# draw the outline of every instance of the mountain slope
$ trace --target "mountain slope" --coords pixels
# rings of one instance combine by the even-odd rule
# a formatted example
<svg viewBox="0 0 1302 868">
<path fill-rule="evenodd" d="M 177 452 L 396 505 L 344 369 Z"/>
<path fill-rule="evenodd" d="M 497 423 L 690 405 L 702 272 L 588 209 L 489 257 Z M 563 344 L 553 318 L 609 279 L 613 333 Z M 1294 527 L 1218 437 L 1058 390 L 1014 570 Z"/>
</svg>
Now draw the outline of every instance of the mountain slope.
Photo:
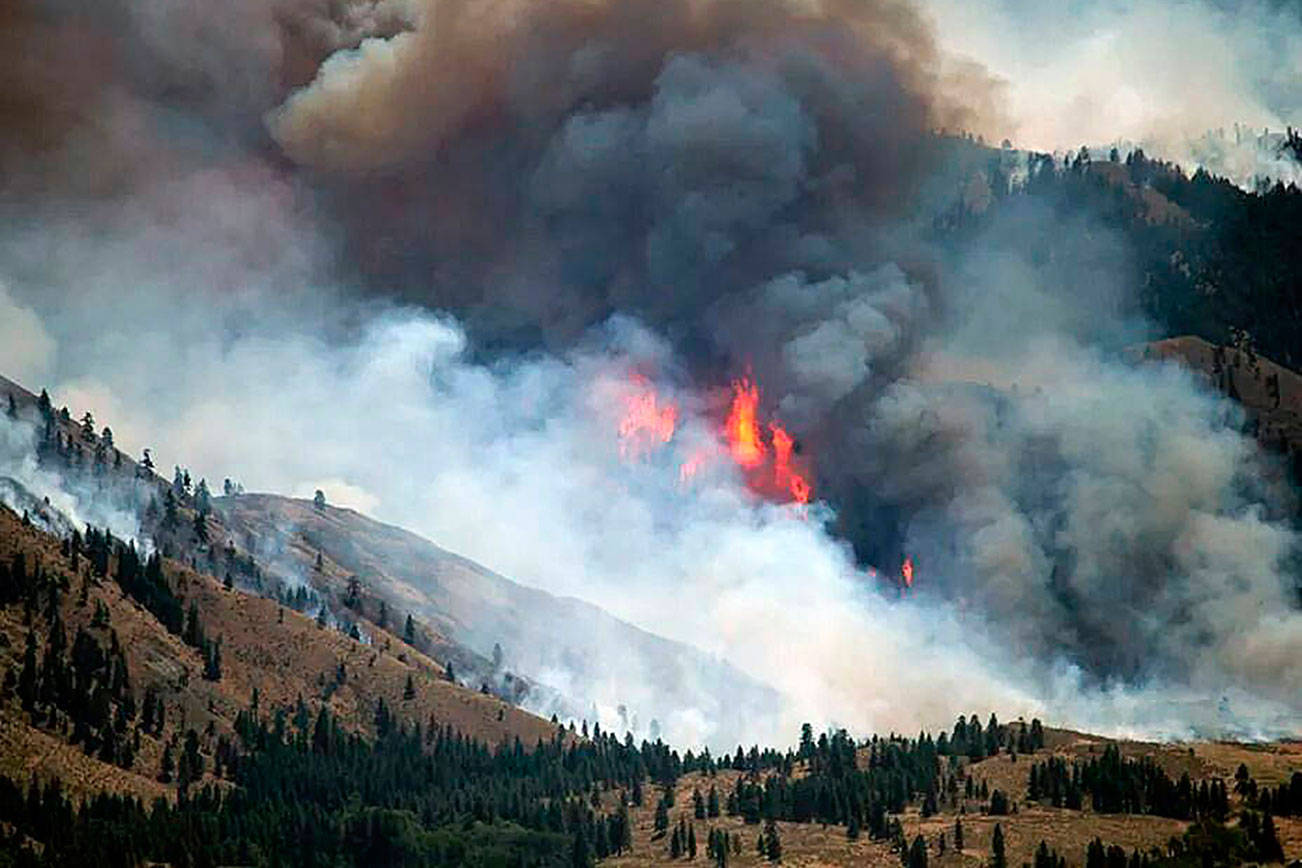
<svg viewBox="0 0 1302 868">
<path fill-rule="evenodd" d="M 518 738 L 527 746 L 553 738 L 558 728 L 495 697 L 447 682 L 441 665 L 395 638 L 366 645 L 269 600 L 224 587 L 214 579 L 171 561 L 163 562 L 164 580 L 185 609 L 193 608 L 204 636 L 220 647 L 219 678 L 209 679 L 203 652 L 172 632 L 117 581 L 121 556 L 112 556 L 103 575 L 85 543 L 70 546 L 26 523 L 9 509 L 0 506 L 0 555 L 5 605 L 0 606 L 0 671 L 7 673 L 0 701 L 0 772 L 16 780 L 57 775 L 75 792 L 84 794 L 104 789 L 152 798 L 175 789 L 158 782 L 163 749 L 191 729 L 201 733 L 204 754 L 215 757 L 221 737 L 231 735 L 239 713 L 251 707 L 255 691 L 264 714 L 281 708 L 291 715 L 301 701 L 314 718 L 323 705 L 349 730 L 372 734 L 381 700 L 398 721 L 426 726 L 436 722 L 493 744 Z M 56 678 L 50 660 L 57 632 L 71 669 L 79 633 L 105 651 L 119 646 L 126 669 L 127 701 L 106 700 L 123 708 L 123 720 L 113 724 L 119 749 L 111 759 L 97 749 L 107 737 L 93 725 L 89 737 L 77 737 L 76 719 L 85 711 L 71 697 L 41 699 L 24 709 L 20 674 L 27 634 L 35 638 L 42 697 L 45 683 Z M 163 708 L 163 724 L 155 730 L 139 714 L 146 694 L 156 695 Z M 83 694 L 108 689 L 107 679 L 77 679 Z M 29 577 L 25 584 L 16 577 L 14 564 L 20 561 Z M 14 599 L 15 588 L 25 588 L 22 599 Z"/>
<path fill-rule="evenodd" d="M 31 445 L 19 445 L 20 460 L 31 459 L 26 483 L 5 476 L 2 468 L 16 458 L 0 454 L 0 501 L 31 512 L 37 523 L 62 536 L 95 516 L 117 516 L 126 533 L 146 538 L 202 572 L 231 579 L 232 586 L 283 602 L 365 640 L 386 630 L 436 659 L 459 682 L 541 712 L 572 720 L 601 718 L 619 730 L 656 738 L 662 722 L 703 739 L 734 741 L 753 729 L 753 715 L 777 709 L 777 694 L 727 664 L 682 643 L 667 640 L 627 624 L 592 605 L 519 585 L 406 531 L 376 522 L 352 511 L 266 494 L 208 495 L 206 486 L 179 469 L 171 484 L 119 452 L 105 439 L 11 382 L 0 379 L 0 400 L 15 396 L 18 424 L 29 426 Z M 41 487 L 75 490 L 77 497 L 43 504 Z M 73 519 L 72 506 L 91 512 Z M 411 636 L 406 636 L 408 615 L 414 616 Z M 203 539 L 196 522 L 202 512 Z"/>
<path fill-rule="evenodd" d="M 683 644 L 667 640 L 627 624 L 591 604 L 522 586 L 406 531 L 380 523 L 351 511 L 266 494 L 215 499 L 215 513 L 228 531 L 255 550 L 266 550 L 272 540 L 279 557 L 262 559 L 287 575 L 309 576 L 340 599 L 347 595 L 346 579 L 356 575 L 365 597 L 357 608 L 373 622 L 379 605 L 367 596 L 384 600 L 390 612 L 413 612 L 447 642 L 469 648 L 480 656 L 480 663 L 462 654 L 456 672 L 469 672 L 500 690 L 510 690 L 500 679 L 509 670 L 569 696 L 534 690 L 525 704 L 575 717 L 590 717 L 590 709 L 564 700 L 586 697 L 610 706 L 624 705 L 628 712 L 623 728 L 637 730 L 635 715 L 646 732 L 653 716 L 694 709 L 725 733 L 745 731 L 745 709 L 776 708 L 776 694 L 729 666 Z M 491 661 L 495 644 L 503 650 L 498 662 Z M 314 568 L 318 552 L 324 569 Z M 488 659 L 490 671 L 478 669 Z"/>
</svg>

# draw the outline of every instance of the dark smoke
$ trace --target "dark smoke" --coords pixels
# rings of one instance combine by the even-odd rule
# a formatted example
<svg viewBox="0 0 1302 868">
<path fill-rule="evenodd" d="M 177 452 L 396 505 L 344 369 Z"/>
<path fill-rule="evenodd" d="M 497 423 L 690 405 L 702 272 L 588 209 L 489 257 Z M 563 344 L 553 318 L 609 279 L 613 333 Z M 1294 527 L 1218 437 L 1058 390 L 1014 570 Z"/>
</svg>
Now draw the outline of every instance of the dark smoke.
<svg viewBox="0 0 1302 868">
<path fill-rule="evenodd" d="M 373 349 L 372 310 L 403 302 L 455 314 L 470 332 L 470 355 L 527 384 L 575 363 L 610 319 L 635 319 L 669 343 L 665 369 L 702 393 L 749 369 L 816 465 L 819 491 L 837 511 L 834 527 L 863 562 L 893 573 L 906 553 L 919 563 L 921 605 L 949 606 L 1038 664 L 1047 685 L 1175 685 L 1205 699 L 1236 683 L 1251 696 L 1296 706 L 1302 637 L 1288 578 L 1295 539 L 1283 519 L 1287 504 L 1251 443 L 1235 433 L 1231 412 L 1178 370 L 1133 368 L 1117 351 L 1148 333 L 1131 305 L 1133 279 L 1124 242 L 1077 218 L 1011 211 L 962 245 L 940 242 L 927 230 L 944 206 L 990 194 L 956 165 L 937 129 L 998 130 L 997 87 L 977 68 L 949 63 L 914 6 L 895 0 L 624 2 L 245 0 L 232 6 L 65 2 L 51 7 L 11 3 L 2 33 L 19 61 L 5 77 L 1 261 L 17 295 L 66 335 L 87 335 L 118 305 L 142 320 L 195 306 L 175 331 L 212 329 L 225 347 L 295 331 L 268 359 L 309 358 L 304 368 L 349 384 L 297 330 Z M 851 590 L 833 543 L 833 586 L 875 602 L 869 578 Z M 153 332 L 154 359 L 130 356 L 142 367 L 175 350 L 176 336 Z M 179 373 L 188 396 L 204 390 L 204 371 Z M 1066 256 L 1041 256 L 1047 239 L 1073 238 Z M 396 334 L 459 341 L 425 324 Z M 556 421 L 521 413 L 522 432 Z M 579 402 L 557 386 L 561 418 Z M 449 402 L 466 401 L 464 383 L 446 391 Z M 444 358 L 451 379 L 475 379 Z M 566 359 L 528 368 L 540 352 Z"/>
</svg>

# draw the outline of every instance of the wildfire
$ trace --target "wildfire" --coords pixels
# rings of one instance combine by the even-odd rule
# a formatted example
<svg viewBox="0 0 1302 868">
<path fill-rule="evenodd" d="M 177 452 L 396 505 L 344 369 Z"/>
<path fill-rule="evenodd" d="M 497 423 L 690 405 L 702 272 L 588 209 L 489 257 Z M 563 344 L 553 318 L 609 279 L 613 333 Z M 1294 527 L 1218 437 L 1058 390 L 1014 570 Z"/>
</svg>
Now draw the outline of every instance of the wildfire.
<svg viewBox="0 0 1302 868">
<path fill-rule="evenodd" d="M 901 576 L 903 583 L 905 589 L 912 589 L 914 578 L 914 566 L 911 557 L 906 556 L 903 562 L 901 570 Z"/>
<path fill-rule="evenodd" d="M 808 503 L 812 494 L 812 487 L 800 472 L 794 468 L 792 461 L 795 442 L 793 437 L 783 428 L 780 422 L 775 421 L 769 424 L 774 451 L 774 481 L 778 488 L 787 491 L 795 502 L 803 504 Z"/>
<path fill-rule="evenodd" d="M 757 410 L 759 399 L 758 387 L 747 378 L 733 383 L 733 399 L 725 427 L 725 435 L 733 458 L 742 467 L 748 469 L 755 468 L 764 461 L 765 449 L 757 419 Z"/>
<path fill-rule="evenodd" d="M 729 409 L 723 425 L 721 442 L 713 449 L 697 449 L 679 467 L 679 482 L 686 485 L 711 461 L 725 453 L 741 468 L 752 491 L 770 499 L 805 504 L 811 502 L 813 490 L 794 438 L 777 419 L 762 423 L 760 416 L 760 389 L 749 377 L 734 381 Z M 660 397 L 652 384 L 641 375 L 633 375 L 633 387 L 624 398 L 625 408 L 618 427 L 620 455 L 626 458 L 639 458 L 672 440 L 678 427 L 679 413 L 677 405 Z"/>
<path fill-rule="evenodd" d="M 758 418 L 759 388 L 749 377 L 734 382 L 732 388 L 733 396 L 724 431 L 729 451 L 736 463 L 746 471 L 750 487 L 757 492 L 776 499 L 788 499 L 800 504 L 809 503 L 812 497 L 812 487 L 796 455 L 796 441 L 778 420 L 769 421 L 767 444 Z M 772 453 L 771 463 L 769 459 L 770 448 Z"/>
<path fill-rule="evenodd" d="M 643 377 L 635 375 L 633 379 L 637 390 L 625 398 L 626 411 L 619 425 L 620 451 L 624 457 L 634 457 L 642 455 L 658 445 L 668 443 L 672 438 L 677 426 L 678 408 L 673 402 L 662 402 L 654 388 Z"/>
</svg>

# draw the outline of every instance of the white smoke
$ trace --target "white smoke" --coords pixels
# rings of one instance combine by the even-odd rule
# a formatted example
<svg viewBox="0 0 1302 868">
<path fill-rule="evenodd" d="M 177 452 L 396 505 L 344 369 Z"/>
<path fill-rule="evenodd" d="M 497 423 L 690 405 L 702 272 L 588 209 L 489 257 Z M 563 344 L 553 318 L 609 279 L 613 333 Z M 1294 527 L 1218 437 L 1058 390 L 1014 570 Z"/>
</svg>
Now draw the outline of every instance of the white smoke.
<svg viewBox="0 0 1302 868">
<path fill-rule="evenodd" d="M 1131 142 L 1160 157 L 1191 167 L 1202 166 L 1249 187 L 1257 176 L 1293 181 L 1302 180 L 1302 165 L 1279 154 L 1278 137 L 1288 125 L 1302 125 L 1302 24 L 1295 4 L 1248 0 L 1111 0 L 1049 4 L 1018 0 L 923 0 L 922 6 L 933 18 L 941 47 L 978 62 L 1004 82 L 1011 128 L 984 132 L 1012 139 L 1018 146 L 1048 152 Z M 1267 129 L 1276 134 L 1272 144 L 1258 140 Z"/>
<path fill-rule="evenodd" d="M 862 191 L 892 191 L 916 141 L 891 112 L 907 101 L 871 61 L 852 79 L 815 52 L 794 52 L 772 65 L 764 52 L 676 53 L 667 63 L 610 62 L 646 90 L 630 108 L 583 77 L 579 58 L 598 64 L 581 29 L 537 50 L 540 69 L 569 68 L 575 93 L 607 96 L 601 108 L 557 109 L 544 141 L 504 149 L 526 185 L 520 246 L 482 251 L 491 264 L 467 293 L 508 319 L 513 298 L 575 330 L 587 322 L 591 280 L 602 305 L 665 309 L 753 362 L 775 405 L 793 421 L 834 416 L 839 439 L 819 444 L 811 459 L 899 507 L 904 541 L 918 565 L 917 595 L 896 599 L 824 526 L 835 518 L 819 504 L 805 513 L 755 500 L 727 461 L 714 462 L 684 486 L 678 468 L 716 435 L 711 394 L 688 379 L 677 336 L 618 315 L 549 351 L 479 357 L 454 317 L 352 292 L 356 232 L 341 240 L 322 200 L 342 194 L 228 139 L 223 126 L 186 128 L 166 111 L 146 111 L 129 189 L 67 209 L 52 195 L 0 209 L 0 368 L 113 426 L 120 448 L 258 491 L 314 492 L 419 532 L 523 583 L 593 602 L 642 627 L 717 654 L 779 692 L 780 708 L 755 708 L 750 730 L 725 730 L 695 707 L 661 707 L 637 670 L 605 683 L 578 682 L 562 670 L 533 674 L 595 706 L 613 727 L 625 702 L 679 743 L 788 740 L 801 722 L 906 731 L 992 708 L 1111 731 L 1280 733 L 1297 727 L 1299 617 L 1289 596 L 1292 537 L 1252 443 L 1233 431 L 1227 408 L 1176 369 L 1135 369 L 1099 347 L 1141 333 L 1127 315 L 1123 249 L 1094 228 L 1032 216 L 1000 225 L 927 283 L 876 255 L 887 228 Z M 444 146 L 477 113 L 474 94 L 443 82 L 430 94 L 406 85 L 451 62 L 430 28 L 329 60 L 312 86 L 271 118 L 271 130 L 290 152 L 321 166 L 382 167 Z M 683 408 L 676 439 L 629 462 L 615 437 L 633 372 L 644 374 Z M 520 120 L 552 90 L 547 76 L 496 77 L 497 54 L 451 72 L 502 88 Z M 429 194 L 440 232 L 481 220 L 491 243 L 503 228 L 459 205 L 487 198 L 474 186 Z M 284 72 L 274 46 L 258 41 L 234 100 L 265 108 L 267 68 Z M 1033 230 L 1081 237 L 1079 249 L 1047 266 L 1021 248 Z M 382 225 L 425 228 L 418 215 L 384 213 L 394 189 L 361 197 Z M 473 180 L 497 178 L 474 138 L 452 143 Z M 405 237 L 378 230 L 361 240 L 404 263 Z M 398 92 L 420 111 L 354 102 L 373 87 Z M 171 49 L 163 54 L 204 81 L 222 66 Z M 814 29 L 810 44 L 845 46 L 836 15 Z M 919 54 L 931 46 L 903 13 L 895 25 Z M 385 72 L 383 54 L 406 48 L 410 66 Z M 782 37 L 790 6 L 778 3 L 770 31 Z M 526 236 L 553 223 L 566 227 L 537 246 Z M 611 13 L 611 37 L 636 42 Z M 707 43 L 685 15 L 688 44 Z M 430 106 L 451 108 L 430 128 Z M 745 267 L 728 260 L 746 244 Z"/>
</svg>

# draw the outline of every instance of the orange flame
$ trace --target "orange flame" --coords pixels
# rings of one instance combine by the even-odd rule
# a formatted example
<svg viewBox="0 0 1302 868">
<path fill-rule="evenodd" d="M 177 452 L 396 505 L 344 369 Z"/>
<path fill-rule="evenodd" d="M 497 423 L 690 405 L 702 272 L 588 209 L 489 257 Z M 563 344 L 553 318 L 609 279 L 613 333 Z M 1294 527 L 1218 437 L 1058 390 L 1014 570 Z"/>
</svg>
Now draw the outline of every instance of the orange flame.
<svg viewBox="0 0 1302 868">
<path fill-rule="evenodd" d="M 812 498 L 812 486 L 795 458 L 795 440 L 778 419 L 768 423 L 768 444 L 758 419 L 759 387 L 748 377 L 733 382 L 733 396 L 724 431 L 729 451 L 735 462 L 747 472 L 748 483 L 753 490 L 775 499 L 788 499 L 800 504 L 809 503 Z M 772 445 L 771 471 L 769 475 L 769 449 Z"/>
<path fill-rule="evenodd" d="M 725 424 L 725 435 L 733 458 L 742 468 L 751 469 L 764 462 L 765 450 L 756 416 L 759 399 L 758 387 L 747 378 L 733 382 L 733 398 L 730 411 Z"/>
<path fill-rule="evenodd" d="M 901 570 L 901 574 L 904 586 L 907 589 L 912 588 L 914 580 L 914 566 L 911 557 L 905 556 Z"/>
<path fill-rule="evenodd" d="M 792 463 L 792 455 L 795 443 L 794 439 L 777 420 L 769 424 L 774 451 L 774 481 L 778 488 L 789 492 L 793 500 L 802 504 L 808 503 L 812 494 L 812 488 L 808 482 Z"/>
<path fill-rule="evenodd" d="M 749 487 L 758 494 L 774 500 L 808 504 L 812 498 L 812 486 L 799 458 L 795 439 L 777 419 L 762 426 L 759 415 L 760 393 L 757 385 L 748 377 L 733 382 L 731 403 L 723 429 L 723 447 L 744 473 Z M 631 379 L 634 387 L 624 398 L 625 410 L 618 427 L 620 455 L 625 458 L 638 458 L 673 439 L 678 425 L 679 409 L 675 403 L 661 398 L 646 377 L 634 374 Z M 694 450 L 679 467 L 679 482 L 684 486 L 723 450 L 717 447 Z"/>
</svg>

